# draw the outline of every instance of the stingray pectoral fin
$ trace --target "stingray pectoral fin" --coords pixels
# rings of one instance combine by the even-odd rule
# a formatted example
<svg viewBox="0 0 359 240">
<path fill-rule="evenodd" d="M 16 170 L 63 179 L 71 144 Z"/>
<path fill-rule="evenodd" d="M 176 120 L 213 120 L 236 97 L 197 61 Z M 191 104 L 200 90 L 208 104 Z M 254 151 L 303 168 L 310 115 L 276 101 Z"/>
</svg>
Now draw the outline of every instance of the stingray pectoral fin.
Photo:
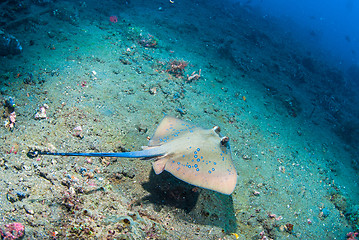
<svg viewBox="0 0 359 240">
<path fill-rule="evenodd" d="M 164 156 L 160 156 L 162 157 L 158 157 L 157 160 L 152 163 L 154 171 L 157 175 L 163 172 L 165 168 L 165 166 L 168 160 L 168 157 Z"/>
<path fill-rule="evenodd" d="M 186 134 L 190 133 L 196 130 L 197 129 L 201 129 L 190 123 L 173 117 L 167 116 L 161 121 L 161 122 L 157 128 L 148 145 L 150 147 L 162 145 L 175 140 Z"/>
<path fill-rule="evenodd" d="M 222 171 L 203 169 L 201 170 L 170 160 L 165 164 L 165 170 L 169 172 L 176 177 L 188 183 L 204 188 L 216 191 L 225 194 L 230 195 L 234 190 L 236 185 L 237 179 L 237 174 L 235 169 L 233 165 L 228 166 L 228 168 Z"/>
</svg>

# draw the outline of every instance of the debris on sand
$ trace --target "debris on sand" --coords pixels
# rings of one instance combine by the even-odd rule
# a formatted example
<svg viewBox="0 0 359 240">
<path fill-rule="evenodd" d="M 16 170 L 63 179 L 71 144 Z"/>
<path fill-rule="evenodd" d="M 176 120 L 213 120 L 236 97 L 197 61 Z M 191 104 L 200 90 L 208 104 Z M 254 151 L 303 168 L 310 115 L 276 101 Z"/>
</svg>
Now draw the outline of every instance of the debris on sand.
<svg viewBox="0 0 359 240">
<path fill-rule="evenodd" d="M 44 105 L 40 106 L 39 110 L 35 115 L 35 119 L 37 120 L 44 119 L 48 119 L 46 112 L 46 110 L 50 107 L 46 104 L 42 104 Z"/>
<path fill-rule="evenodd" d="M 3 118 L 4 116 L 6 118 L 5 123 L 5 127 L 10 129 L 11 131 L 14 129 L 15 125 L 16 118 L 15 107 L 16 106 L 15 103 L 14 99 L 11 97 L 9 97 L 4 103 L 4 113 Z"/>
</svg>

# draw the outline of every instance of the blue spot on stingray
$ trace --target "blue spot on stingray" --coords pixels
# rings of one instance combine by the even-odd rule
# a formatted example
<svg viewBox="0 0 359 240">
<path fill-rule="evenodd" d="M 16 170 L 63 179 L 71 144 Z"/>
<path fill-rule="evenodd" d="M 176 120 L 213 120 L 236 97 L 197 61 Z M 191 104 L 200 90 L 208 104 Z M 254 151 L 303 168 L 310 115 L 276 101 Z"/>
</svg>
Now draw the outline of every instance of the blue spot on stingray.
<svg viewBox="0 0 359 240">
<path fill-rule="evenodd" d="M 196 171 L 199 171 L 199 168 L 196 168 Z"/>
<path fill-rule="evenodd" d="M 188 168 L 191 168 L 191 165 L 188 165 Z"/>
<path fill-rule="evenodd" d="M 212 168 L 212 171 L 215 171 L 215 168 Z"/>
<path fill-rule="evenodd" d="M 177 162 L 178 165 L 180 165 L 180 162 Z"/>
<path fill-rule="evenodd" d="M 212 163 L 215 165 L 216 165 L 216 162 Z"/>
<path fill-rule="evenodd" d="M 177 170 L 178 172 L 180 169 L 180 167 L 178 167 Z"/>
<path fill-rule="evenodd" d="M 162 137 L 161 139 L 158 140 L 163 141 Z"/>
<path fill-rule="evenodd" d="M 195 154 L 197 154 L 196 150 L 194 153 Z"/>
<path fill-rule="evenodd" d="M 185 157 L 185 155 L 182 156 Z"/>
<path fill-rule="evenodd" d="M 192 159 L 192 162 L 194 162 L 194 159 Z"/>
<path fill-rule="evenodd" d="M 211 173 L 210 169 L 208 172 L 209 173 Z"/>
<path fill-rule="evenodd" d="M 171 161 L 174 163 L 175 163 L 175 161 Z"/>
<path fill-rule="evenodd" d="M 197 151 L 200 151 L 200 148 L 197 148 Z"/>
<path fill-rule="evenodd" d="M 197 155 L 194 155 L 194 158 L 197 158 Z"/>
<path fill-rule="evenodd" d="M 200 159 L 197 159 L 197 162 L 200 162 Z"/>
<path fill-rule="evenodd" d="M 203 156 L 201 156 L 201 159 L 203 159 Z"/>
<path fill-rule="evenodd" d="M 199 166 L 196 164 L 193 166 L 196 168 Z"/>
</svg>

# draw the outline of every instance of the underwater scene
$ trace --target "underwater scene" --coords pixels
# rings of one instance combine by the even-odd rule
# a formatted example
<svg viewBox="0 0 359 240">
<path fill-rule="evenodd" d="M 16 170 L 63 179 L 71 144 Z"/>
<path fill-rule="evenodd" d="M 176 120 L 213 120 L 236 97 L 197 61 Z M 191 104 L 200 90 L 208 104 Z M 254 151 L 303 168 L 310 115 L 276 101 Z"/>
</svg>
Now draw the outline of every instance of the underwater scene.
<svg viewBox="0 0 359 240">
<path fill-rule="evenodd" d="M 0 4 L 0 80 L 2 124 L 0 128 L 0 239 L 174 239 L 259 240 L 282 239 L 359 239 L 359 63 L 358 59 L 359 33 L 354 20 L 359 14 L 359 3 L 353 0 L 341 1 L 300 1 L 294 4 L 281 0 L 146 0 L 85 0 L 81 1 L 39 0 L 2 0 Z M 332 2 L 336 4 L 338 15 L 332 15 L 328 8 Z M 300 5 L 308 4 L 312 12 Z"/>
</svg>

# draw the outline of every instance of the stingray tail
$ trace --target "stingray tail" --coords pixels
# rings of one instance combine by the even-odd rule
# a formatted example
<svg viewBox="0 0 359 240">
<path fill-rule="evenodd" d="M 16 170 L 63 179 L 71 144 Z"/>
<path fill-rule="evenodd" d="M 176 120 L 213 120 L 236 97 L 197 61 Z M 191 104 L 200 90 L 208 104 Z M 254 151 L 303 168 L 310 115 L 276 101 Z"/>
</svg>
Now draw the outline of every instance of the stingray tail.
<svg viewBox="0 0 359 240">
<path fill-rule="evenodd" d="M 130 158 L 150 158 L 159 156 L 164 155 L 164 153 L 159 151 L 155 148 L 151 148 L 144 150 L 140 151 L 126 152 L 110 153 L 98 152 L 88 153 L 66 152 L 58 152 L 36 151 L 29 151 L 27 155 L 28 157 L 33 158 L 38 156 L 39 155 L 44 155 L 65 156 L 71 156 L 92 157 L 109 157 Z"/>
</svg>

